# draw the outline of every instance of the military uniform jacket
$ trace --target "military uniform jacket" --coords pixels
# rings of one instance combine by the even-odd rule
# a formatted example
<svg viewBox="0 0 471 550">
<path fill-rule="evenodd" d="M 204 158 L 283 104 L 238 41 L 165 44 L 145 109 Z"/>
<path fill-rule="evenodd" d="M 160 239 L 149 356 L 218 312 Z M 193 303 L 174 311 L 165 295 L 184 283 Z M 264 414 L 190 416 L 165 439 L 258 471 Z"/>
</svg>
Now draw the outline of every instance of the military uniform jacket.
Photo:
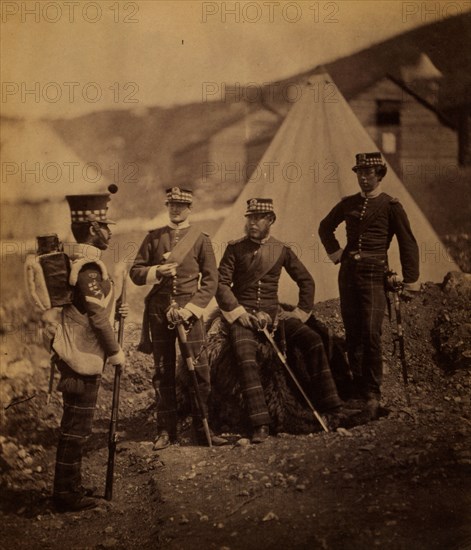
<svg viewBox="0 0 471 550">
<path fill-rule="evenodd" d="M 319 228 L 319 235 L 328 255 L 335 254 L 341 247 L 334 234 L 339 224 L 346 221 L 347 244 L 343 256 L 344 259 L 349 252 L 359 252 L 362 256 L 383 259 L 387 259 L 387 252 L 394 234 L 398 240 L 404 283 L 412 283 L 417 281 L 419 277 L 419 256 L 417 243 L 413 234 L 406 214 L 401 204 L 386 193 L 380 193 L 377 197 L 371 198 L 365 197 L 360 193 L 346 197 L 337 204 L 321 222 Z"/>
<path fill-rule="evenodd" d="M 198 317 L 202 316 L 203 310 L 209 303 L 216 291 L 217 285 L 217 267 L 211 241 L 206 234 L 200 233 L 191 249 L 177 268 L 176 282 L 171 277 L 159 278 L 153 267 L 163 264 L 178 241 L 184 237 L 189 230 L 189 226 L 182 229 L 176 229 L 166 226 L 150 232 L 145 238 L 137 254 L 130 272 L 130 277 L 136 285 L 153 285 L 149 297 L 159 293 L 178 295 L 192 295 L 185 307 Z"/>
<path fill-rule="evenodd" d="M 120 351 L 120 347 L 115 337 L 112 325 L 115 305 L 114 294 L 114 285 L 108 274 L 106 267 L 100 259 L 101 251 L 90 245 L 78 245 L 80 252 L 73 259 L 69 283 L 74 287 L 72 303 L 62 308 L 60 325 L 57 329 L 53 343 L 53 349 L 74 371 L 84 375 L 96 375 L 102 372 L 106 358 L 116 355 Z"/>
<path fill-rule="evenodd" d="M 298 308 L 309 315 L 313 307 L 315 286 L 313 279 L 305 267 L 290 248 L 273 237 L 269 237 L 264 243 L 258 243 L 246 237 L 239 240 L 230 242 L 227 247 L 219 266 L 219 280 L 216 298 L 224 316 L 229 322 L 233 322 L 247 309 L 263 310 L 278 305 L 278 285 L 282 268 L 285 268 L 290 277 L 296 282 L 299 288 L 299 297 Z"/>
</svg>

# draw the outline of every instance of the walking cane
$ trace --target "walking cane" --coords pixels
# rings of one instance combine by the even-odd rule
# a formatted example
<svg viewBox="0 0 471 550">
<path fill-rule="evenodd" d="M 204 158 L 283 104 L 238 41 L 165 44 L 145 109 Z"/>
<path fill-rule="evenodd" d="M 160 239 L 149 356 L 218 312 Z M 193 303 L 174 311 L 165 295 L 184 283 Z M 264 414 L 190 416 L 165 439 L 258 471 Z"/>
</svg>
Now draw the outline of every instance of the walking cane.
<svg viewBox="0 0 471 550">
<path fill-rule="evenodd" d="M 288 372 L 291 378 L 300 392 L 307 404 L 311 410 L 314 416 L 321 426 L 325 432 L 329 432 L 329 430 L 322 418 L 316 410 L 297 379 L 292 370 L 289 366 L 287 362 L 285 357 L 278 347 L 273 337 L 270 333 L 266 325 L 258 329 L 265 335 L 265 336 L 272 347 L 276 353 L 279 359 Z"/>
<path fill-rule="evenodd" d="M 117 428 L 119 405 L 120 381 L 122 371 L 122 366 L 118 364 L 115 368 L 112 403 L 112 407 L 109 432 L 108 445 L 108 456 L 105 491 L 105 499 L 109 501 L 112 500 L 114 475 L 114 469 L 115 457 L 118 437 Z M 124 317 L 120 315 L 118 330 L 118 342 L 122 350 L 124 338 Z M 123 274 L 123 283 L 121 297 L 121 303 L 126 303 L 126 290 L 127 270 Z"/>
</svg>

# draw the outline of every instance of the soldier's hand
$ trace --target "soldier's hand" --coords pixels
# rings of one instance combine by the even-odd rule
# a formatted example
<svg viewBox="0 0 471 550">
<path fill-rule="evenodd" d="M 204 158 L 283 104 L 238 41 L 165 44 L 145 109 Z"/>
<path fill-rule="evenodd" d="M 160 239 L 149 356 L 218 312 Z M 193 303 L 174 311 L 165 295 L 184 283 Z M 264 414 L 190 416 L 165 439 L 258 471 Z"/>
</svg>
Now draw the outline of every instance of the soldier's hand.
<svg viewBox="0 0 471 550">
<path fill-rule="evenodd" d="M 129 314 L 129 304 L 127 303 L 121 303 L 118 308 L 118 314 L 121 316 L 119 317 L 126 318 Z"/>
<path fill-rule="evenodd" d="M 159 264 L 156 268 L 158 275 L 165 277 L 172 277 L 176 275 L 176 269 L 179 265 L 175 262 L 170 262 L 172 263 L 167 263 L 160 265 Z"/>
<path fill-rule="evenodd" d="M 181 320 L 186 323 L 187 322 L 193 317 L 193 313 L 189 310 L 185 308 L 179 308 L 177 311 L 178 314 Z"/>
<path fill-rule="evenodd" d="M 297 318 L 293 311 L 281 310 L 280 310 L 278 314 L 278 318 L 281 320 L 284 320 L 292 318 Z"/>
<path fill-rule="evenodd" d="M 306 322 L 310 315 L 310 313 L 303 312 L 303 311 L 298 308 L 296 308 L 292 311 L 281 310 L 278 315 L 280 320 L 292 319 L 296 319 L 304 323 Z"/>
<path fill-rule="evenodd" d="M 117 367 L 116 366 L 120 365 L 124 368 L 126 362 L 126 358 L 124 353 L 122 349 L 120 347 L 120 350 L 115 354 L 109 357 L 108 356 L 108 360 L 113 366 Z"/>
<path fill-rule="evenodd" d="M 174 325 L 178 323 L 181 319 L 179 313 L 179 309 L 181 308 L 174 307 L 170 307 L 166 313 L 166 317 L 169 323 Z"/>
<path fill-rule="evenodd" d="M 387 274 L 386 285 L 385 287 L 387 291 L 393 292 L 397 292 L 402 290 L 403 285 L 402 281 L 396 273 L 392 272 Z"/>
<path fill-rule="evenodd" d="M 248 329 L 252 329 L 256 327 L 258 323 L 257 318 L 253 315 L 247 312 L 245 312 L 237 318 L 237 322 L 239 322 L 243 327 Z"/>
<path fill-rule="evenodd" d="M 256 315 L 257 322 L 258 328 L 262 329 L 262 330 L 270 324 L 271 324 L 271 318 L 269 314 L 265 312 L 261 311 L 258 311 Z"/>
</svg>

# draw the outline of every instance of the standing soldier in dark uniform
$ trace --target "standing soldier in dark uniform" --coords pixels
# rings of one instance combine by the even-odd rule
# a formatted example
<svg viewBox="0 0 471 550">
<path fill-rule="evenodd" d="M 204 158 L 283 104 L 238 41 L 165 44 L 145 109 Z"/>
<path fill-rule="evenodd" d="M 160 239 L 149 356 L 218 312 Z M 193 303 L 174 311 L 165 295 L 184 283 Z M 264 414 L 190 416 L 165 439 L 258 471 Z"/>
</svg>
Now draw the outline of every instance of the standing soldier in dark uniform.
<svg viewBox="0 0 471 550">
<path fill-rule="evenodd" d="M 219 282 L 216 297 L 224 318 L 230 325 L 230 340 L 240 370 L 242 389 L 253 431 L 252 443 L 261 443 L 268 438 L 270 419 L 258 370 L 256 356 L 259 339 L 257 333 L 261 324 L 271 324 L 280 319 L 284 321 L 286 338 L 299 346 L 303 350 L 313 384 L 312 392 L 315 403 L 320 410 L 338 415 L 343 414 L 342 407 L 320 336 L 304 324 L 310 316 L 313 307 L 315 286 L 311 275 L 289 247 L 269 235 L 270 228 L 276 219 L 272 198 L 255 198 L 247 201 L 246 221 L 246 237 L 229 243 L 219 266 Z M 283 267 L 299 287 L 299 302 L 293 312 L 280 311 L 277 287 Z"/>
<path fill-rule="evenodd" d="M 139 349 L 146 353 L 153 353 L 155 365 L 153 384 L 156 393 L 157 411 L 157 436 L 154 443 L 154 450 L 162 449 L 177 440 L 177 411 L 175 374 L 176 368 L 176 329 L 171 327 L 176 321 L 191 322 L 191 328 L 186 339 L 194 355 L 199 357 L 195 367 L 199 389 L 207 413 L 207 402 L 210 391 L 210 373 L 205 351 L 199 355 L 204 339 L 204 326 L 201 318 L 203 311 L 215 294 L 217 285 L 217 268 L 211 242 L 208 236 L 189 224 L 188 218 L 192 207 L 192 191 L 174 187 L 166 190 L 169 224 L 152 231 L 145 237 L 130 271 L 130 277 L 136 285 L 148 285 L 152 287 L 145 301 L 142 338 Z M 198 442 L 202 444 L 206 443 L 201 417 L 194 394 L 191 393 L 193 420 Z M 220 445 L 227 443 L 225 439 L 211 434 L 212 445 Z"/>
<path fill-rule="evenodd" d="M 102 251 L 107 249 L 111 235 L 108 225 L 114 223 L 107 218 L 108 194 L 67 196 L 72 218 L 71 230 L 78 244 L 73 245 L 71 254 L 72 266 L 69 281 L 74 288 L 72 303 L 63 307 L 60 323 L 52 344 L 56 357 L 56 363 L 61 373 L 58 390 L 62 392 L 64 407 L 56 458 L 53 497 L 56 508 L 60 511 L 77 511 L 95 507 L 98 503 L 92 496 L 94 490 L 83 488 L 81 478 L 81 465 L 84 444 L 91 433 L 101 375 L 106 359 L 114 366 L 125 364 L 125 356 L 116 339 L 112 325 L 115 303 L 113 285 L 105 265 L 100 259 Z M 127 316 L 127 305 L 120 306 L 120 315 Z"/>
<path fill-rule="evenodd" d="M 419 290 L 419 260 L 418 247 L 405 212 L 398 200 L 382 192 L 380 183 L 388 170 L 379 152 L 356 154 L 356 164 L 353 169 L 357 176 L 361 192 L 345 198 L 333 208 L 320 224 L 319 233 L 322 242 L 331 260 L 335 263 L 341 262 L 339 277 L 339 288 L 342 314 L 346 335 L 349 361 L 354 378 L 354 386 L 357 397 L 365 401 L 367 420 L 376 419 L 378 415 L 382 380 L 382 354 L 381 341 L 382 325 L 386 304 L 384 284 L 384 275 L 388 265 L 387 252 L 394 234 L 398 240 L 404 287 L 409 290 Z M 347 243 L 344 251 L 333 234 L 341 222 L 346 222 Z"/>
</svg>

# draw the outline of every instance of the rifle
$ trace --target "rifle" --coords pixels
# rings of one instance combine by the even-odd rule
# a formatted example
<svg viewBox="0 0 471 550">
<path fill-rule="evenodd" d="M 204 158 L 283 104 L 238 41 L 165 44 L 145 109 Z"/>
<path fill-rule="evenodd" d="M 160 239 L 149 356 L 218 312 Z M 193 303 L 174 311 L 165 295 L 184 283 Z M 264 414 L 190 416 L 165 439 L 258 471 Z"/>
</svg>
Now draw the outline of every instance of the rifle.
<svg viewBox="0 0 471 550">
<path fill-rule="evenodd" d="M 118 364 L 115 368 L 111 415 L 108 442 L 108 456 L 105 491 L 105 500 L 112 501 L 114 473 L 114 466 L 117 443 L 118 438 L 117 429 L 119 406 L 120 380 L 122 372 L 122 366 Z M 124 317 L 120 315 L 118 330 L 118 343 L 122 349 L 124 338 Z M 123 282 L 121 296 L 121 303 L 126 303 L 126 290 L 127 270 L 123 274 Z"/>
<path fill-rule="evenodd" d="M 56 367 L 55 360 L 55 355 L 51 355 L 50 364 L 50 373 L 49 378 L 48 391 L 46 401 L 46 405 L 49 405 L 51 399 L 54 383 L 55 371 Z"/>
<path fill-rule="evenodd" d="M 266 324 L 258 329 L 263 333 L 274 350 L 276 352 L 277 356 L 290 375 L 293 381 L 311 410 L 316 420 L 318 421 L 325 432 L 329 432 L 329 430 L 322 418 L 316 410 L 297 379 L 292 370 L 289 366 L 285 357 L 278 347 L 273 337 L 270 333 L 268 329 Z"/>
<path fill-rule="evenodd" d="M 202 419 L 203 426 L 205 434 L 209 447 L 212 447 L 211 435 L 209 429 L 208 421 L 203 402 L 201 396 L 196 375 L 193 357 L 188 345 L 186 332 L 182 322 L 178 322 L 176 325 L 180 348 L 187 365 L 190 375 L 197 403 Z"/>
<path fill-rule="evenodd" d="M 399 346 L 399 351 L 404 389 L 407 406 L 410 407 L 411 405 L 410 397 L 408 389 L 408 372 L 407 361 L 405 351 L 405 345 L 404 332 L 402 322 L 401 300 L 400 296 L 403 291 L 403 284 L 395 279 L 396 273 L 391 271 L 386 274 L 387 290 L 393 294 L 393 301 L 397 328 L 395 337 L 393 339 L 393 354 L 395 351 L 396 342 Z"/>
</svg>

